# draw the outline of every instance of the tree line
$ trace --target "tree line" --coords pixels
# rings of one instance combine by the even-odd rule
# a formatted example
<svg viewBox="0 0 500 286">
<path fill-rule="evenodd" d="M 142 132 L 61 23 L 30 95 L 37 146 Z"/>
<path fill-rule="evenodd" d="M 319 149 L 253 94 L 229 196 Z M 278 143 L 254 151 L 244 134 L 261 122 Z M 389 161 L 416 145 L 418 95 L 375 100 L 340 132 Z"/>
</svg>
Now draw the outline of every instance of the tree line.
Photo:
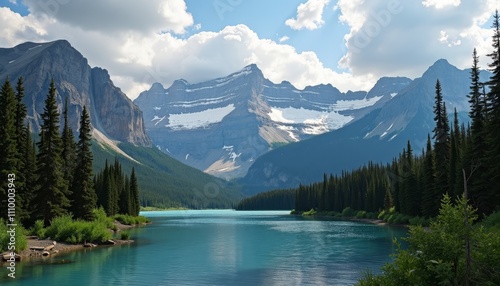
<svg viewBox="0 0 500 286">
<path fill-rule="evenodd" d="M 294 211 L 301 212 L 312 210 L 341 212 L 348 207 L 352 209 L 373 212 L 394 208 L 397 212 L 411 216 L 435 217 L 438 213 L 442 196 L 448 193 L 454 200 L 464 192 L 464 181 L 467 186 L 470 203 L 477 208 L 480 215 L 484 216 L 493 213 L 500 205 L 500 131 L 500 66 L 500 31 L 498 11 L 494 14 L 493 31 L 493 52 L 487 55 L 492 59 L 488 69 L 493 73 L 488 82 L 480 82 L 479 75 L 480 71 L 479 60 L 475 48 L 472 54 L 472 67 L 470 73 L 470 91 L 467 97 L 470 104 L 470 124 L 459 123 L 456 109 L 450 122 L 445 102 L 442 95 L 442 88 L 438 78 L 435 87 L 435 103 L 433 108 L 435 127 L 427 139 L 426 147 L 420 154 L 415 154 L 410 141 L 400 154 L 388 164 L 381 164 L 370 162 L 364 166 L 350 172 L 345 171 L 338 175 L 324 175 L 323 181 L 294 189 L 295 197 Z M 288 192 L 283 192 L 282 198 L 274 197 L 273 201 L 281 204 L 287 201 Z M 257 206 L 260 200 L 268 196 L 261 195 L 257 198 L 245 200 Z"/>
<path fill-rule="evenodd" d="M 99 206 L 103 206 L 108 215 L 119 213 L 138 215 L 139 205 L 137 180 L 133 169 L 131 178 L 127 180 L 127 192 L 133 195 L 122 195 L 125 189 L 120 189 L 119 196 L 112 197 L 116 202 L 128 207 L 110 210 L 102 202 L 101 197 L 97 194 L 107 193 L 101 189 L 96 194 L 96 184 L 98 180 L 92 169 L 93 156 L 91 148 L 92 140 L 90 117 L 88 111 L 84 105 L 81 115 L 77 141 L 68 123 L 68 97 L 65 102 L 62 115 L 63 126 L 61 131 L 61 115 L 58 110 L 56 98 L 56 89 L 53 79 L 50 83 L 43 111 L 40 115 L 41 119 L 40 130 L 37 143 L 32 137 L 31 127 L 27 121 L 27 108 L 23 101 L 24 95 L 23 77 L 20 77 L 14 88 L 7 77 L 0 91 L 0 218 L 6 219 L 8 210 L 7 193 L 9 189 L 15 189 L 15 220 L 26 226 L 32 226 L 36 220 L 42 220 L 47 227 L 55 217 L 71 214 L 76 219 L 93 220 L 93 210 Z M 11 183 L 7 179 L 10 174 L 14 174 L 15 180 Z"/>
</svg>

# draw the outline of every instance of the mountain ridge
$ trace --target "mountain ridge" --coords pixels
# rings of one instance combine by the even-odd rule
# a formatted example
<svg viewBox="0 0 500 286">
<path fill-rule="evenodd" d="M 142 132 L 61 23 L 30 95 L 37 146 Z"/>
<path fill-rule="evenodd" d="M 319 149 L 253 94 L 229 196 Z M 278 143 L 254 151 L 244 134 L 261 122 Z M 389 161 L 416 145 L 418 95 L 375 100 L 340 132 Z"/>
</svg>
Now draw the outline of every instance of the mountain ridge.
<svg viewBox="0 0 500 286">
<path fill-rule="evenodd" d="M 244 176 L 254 160 L 276 146 L 298 141 L 339 128 L 360 118 L 377 106 L 385 104 L 392 95 L 411 82 L 407 77 L 394 78 L 395 84 L 383 87 L 379 83 L 378 88 L 371 93 L 362 91 L 342 93 L 330 84 L 308 86 L 300 91 L 287 81 L 276 84 L 265 78 L 262 72 L 254 63 L 236 72 L 212 80 L 191 84 L 184 80 L 174 81 L 170 87 L 166 88 L 159 83 L 154 83 L 149 90 L 142 92 L 134 102 L 143 110 L 147 131 L 158 148 L 184 163 L 209 173 L 228 179 Z"/>
</svg>

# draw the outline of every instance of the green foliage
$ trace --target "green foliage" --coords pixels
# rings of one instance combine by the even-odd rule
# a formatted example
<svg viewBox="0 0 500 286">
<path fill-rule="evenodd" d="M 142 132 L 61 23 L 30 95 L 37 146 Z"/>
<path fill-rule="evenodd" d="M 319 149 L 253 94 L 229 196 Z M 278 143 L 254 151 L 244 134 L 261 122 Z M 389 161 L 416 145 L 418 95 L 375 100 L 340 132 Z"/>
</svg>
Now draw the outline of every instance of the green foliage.
<svg viewBox="0 0 500 286">
<path fill-rule="evenodd" d="M 275 190 L 267 192 L 260 193 L 254 196 L 243 199 L 238 204 L 235 208 L 237 210 L 288 210 L 293 208 L 295 204 L 295 190 L 285 189 L 287 190 Z"/>
<path fill-rule="evenodd" d="M 347 207 L 342 210 L 342 217 L 353 217 L 355 213 L 350 207 Z"/>
<path fill-rule="evenodd" d="M 51 81 L 48 95 L 45 101 L 44 111 L 41 115 L 42 123 L 40 127 L 40 140 L 38 143 L 39 153 L 37 157 L 37 171 L 38 179 L 37 184 L 39 188 L 36 193 L 36 198 L 33 200 L 34 204 L 34 214 L 36 218 L 44 219 L 44 224 L 47 226 L 53 218 L 67 214 L 70 206 L 68 183 L 64 178 L 62 155 L 62 140 L 59 131 L 59 114 L 56 99 L 56 91 L 54 81 Z"/>
<path fill-rule="evenodd" d="M 151 221 L 149 219 L 143 216 L 134 216 L 122 214 L 118 214 L 114 216 L 113 217 L 113 218 L 123 224 L 128 225 L 138 225 L 148 223 Z"/>
<path fill-rule="evenodd" d="M 12 251 L 18 253 L 23 250 L 27 248 L 27 241 L 26 237 L 27 231 L 22 226 L 18 225 L 12 229 L 12 228 L 7 226 L 6 222 L 2 219 L 0 219 L 0 252 L 6 251 L 10 252 Z M 14 230 L 15 236 L 15 244 L 10 244 L 11 240 L 11 231 Z"/>
<path fill-rule="evenodd" d="M 480 225 L 494 232 L 500 233 L 500 211 L 498 211 L 491 214 L 485 218 L 481 221 Z"/>
<path fill-rule="evenodd" d="M 73 201 L 71 209 L 75 218 L 79 218 L 89 221 L 93 219 L 93 211 L 96 207 L 97 199 L 96 193 L 94 188 L 92 167 L 93 157 L 91 149 L 91 138 L 92 140 L 90 121 L 90 117 L 85 106 L 84 105 L 80 121 L 79 140 L 77 144 L 76 169 L 74 176 L 74 180 L 72 185 L 73 189 L 72 200 Z"/>
<path fill-rule="evenodd" d="M 46 229 L 45 236 L 58 241 L 62 241 L 74 244 L 88 242 L 95 242 L 97 243 L 106 241 L 112 238 L 111 234 L 108 229 L 106 222 L 100 221 L 93 221 L 73 220 L 70 216 L 66 215 L 66 216 L 57 217 L 51 221 L 51 225 Z"/>
<path fill-rule="evenodd" d="M 358 211 L 356 214 L 356 218 L 361 219 L 367 218 L 367 214 L 366 211 Z"/>
<path fill-rule="evenodd" d="M 120 235 L 120 239 L 123 240 L 129 240 L 130 238 L 130 233 L 128 232 L 121 232 Z"/>
<path fill-rule="evenodd" d="M 313 209 L 310 210 L 302 213 L 302 215 L 307 216 L 312 216 L 317 214 L 317 211 Z"/>
<path fill-rule="evenodd" d="M 41 238 L 45 237 L 45 233 L 46 229 L 45 229 L 43 220 L 36 220 L 34 224 L 30 230 L 31 235 L 37 236 L 37 237 Z"/>
<path fill-rule="evenodd" d="M 454 206 L 449 196 L 444 196 L 438 216 L 431 222 L 428 231 L 421 226 L 410 226 L 409 236 L 405 239 L 409 245 L 409 249 L 402 249 L 400 244 L 396 242 L 398 248 L 395 254 L 393 263 L 382 266 L 383 274 L 379 276 L 366 275 L 357 285 L 466 285 L 498 285 L 500 281 L 500 238 L 497 233 L 492 232 L 482 227 L 471 227 L 478 216 L 475 211 L 464 198 L 459 199 Z M 469 241 L 470 249 L 470 270 L 468 271 L 466 265 L 467 258 L 466 251 L 466 241 Z"/>
</svg>

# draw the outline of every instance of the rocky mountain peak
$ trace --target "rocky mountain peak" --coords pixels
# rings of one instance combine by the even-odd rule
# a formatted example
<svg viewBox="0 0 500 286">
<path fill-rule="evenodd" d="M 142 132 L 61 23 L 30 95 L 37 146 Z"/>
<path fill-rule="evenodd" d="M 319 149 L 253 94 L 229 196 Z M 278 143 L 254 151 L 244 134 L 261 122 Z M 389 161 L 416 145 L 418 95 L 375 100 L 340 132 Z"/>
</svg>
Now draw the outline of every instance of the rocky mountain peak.
<svg viewBox="0 0 500 286">
<path fill-rule="evenodd" d="M 69 121 L 71 128 L 75 131 L 79 129 L 79 120 L 83 107 L 86 106 L 90 113 L 92 126 L 111 140 L 149 146 L 151 142 L 145 131 L 141 112 L 122 91 L 113 84 L 107 71 L 101 68 L 90 68 L 87 59 L 66 40 L 58 40 L 53 42 L 43 43 L 25 43 L 12 48 L 0 49 L 0 78 L 5 79 L 8 75 L 11 79 L 24 78 L 25 92 L 25 103 L 28 108 L 28 117 L 34 132 L 39 132 L 40 115 L 43 111 L 44 103 L 51 79 L 55 81 L 57 92 L 57 101 L 61 112 L 63 102 L 68 98 Z"/>
</svg>

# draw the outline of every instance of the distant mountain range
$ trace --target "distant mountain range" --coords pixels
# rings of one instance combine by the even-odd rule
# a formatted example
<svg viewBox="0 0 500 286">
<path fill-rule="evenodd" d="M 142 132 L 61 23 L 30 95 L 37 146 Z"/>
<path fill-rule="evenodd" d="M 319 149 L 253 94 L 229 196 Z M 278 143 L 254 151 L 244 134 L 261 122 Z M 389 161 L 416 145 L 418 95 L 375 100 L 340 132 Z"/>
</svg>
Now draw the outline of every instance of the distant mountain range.
<svg viewBox="0 0 500 286">
<path fill-rule="evenodd" d="M 84 105 L 89 106 L 94 137 L 99 146 L 96 164 L 117 155 L 130 166 L 137 165 L 149 200 L 162 204 L 197 207 L 215 207 L 231 205 L 240 195 L 238 185 L 215 178 L 199 171 L 227 179 L 236 179 L 248 194 L 276 188 L 294 187 L 322 179 L 323 173 L 338 173 L 361 166 L 369 161 L 387 162 L 401 152 L 409 139 L 417 153 L 424 146 L 425 140 L 434 127 L 432 108 L 434 104 L 435 86 L 437 78 L 441 81 L 444 97 L 450 114 L 456 108 L 464 122 L 468 120 L 469 70 L 460 70 L 442 59 L 433 64 L 421 77 L 414 80 L 403 77 L 383 77 L 368 92 L 360 91 L 343 93 L 331 85 L 310 86 L 300 90 L 287 81 L 276 84 L 266 79 L 256 65 L 250 65 L 226 77 L 193 84 L 181 79 L 176 81 L 168 89 L 156 82 L 133 102 L 112 82 L 106 70 L 89 66 L 87 60 L 65 40 L 46 43 L 25 43 L 12 48 L 0 48 L 0 80 L 10 77 L 13 82 L 20 76 L 24 76 L 29 119 L 34 132 L 38 132 L 40 119 L 50 80 L 54 79 L 58 92 L 57 96 L 60 111 L 65 98 L 69 99 L 70 123 L 74 131 L 78 131 L 78 119 Z M 486 81 L 490 74 L 482 71 L 481 80 Z M 196 194 L 210 194 L 200 201 Z M 210 191 L 215 185 L 218 195 L 214 196 Z M 155 180 L 161 180 L 159 188 Z"/>
<path fill-rule="evenodd" d="M 157 82 L 147 91 L 142 92 L 134 102 L 143 110 L 147 132 L 158 148 L 182 162 L 211 174 L 228 179 L 245 176 L 247 171 L 257 158 L 274 148 L 338 129 L 361 118 L 373 110 L 381 107 L 412 82 L 407 78 L 384 78 L 368 93 L 363 91 L 342 93 L 331 85 L 310 86 L 300 91 L 287 81 L 276 84 L 266 79 L 256 65 L 250 65 L 226 77 L 189 85 L 185 80 L 177 80 L 167 89 Z"/>
<path fill-rule="evenodd" d="M 382 105 L 368 113 L 364 117 L 337 130 L 330 132 L 268 152 L 256 160 L 244 178 L 239 181 L 244 186 L 246 193 L 254 193 L 274 188 L 295 187 L 300 184 L 306 184 L 321 180 L 323 173 L 330 173 L 339 174 L 344 170 L 349 171 L 371 161 L 378 162 L 388 162 L 401 153 L 408 140 L 412 142 L 412 147 L 416 153 L 421 151 L 426 141 L 427 134 L 431 133 L 435 125 L 433 111 L 436 80 L 440 80 L 450 120 L 454 120 L 451 114 L 456 108 L 459 113 L 460 121 L 467 123 L 469 106 L 467 96 L 469 92 L 470 80 L 470 70 L 460 70 L 442 59 L 434 63 L 421 77 L 414 80 L 398 92 L 396 96 Z M 486 71 L 481 71 L 481 81 L 485 82 L 489 79 L 490 73 Z"/>
</svg>

